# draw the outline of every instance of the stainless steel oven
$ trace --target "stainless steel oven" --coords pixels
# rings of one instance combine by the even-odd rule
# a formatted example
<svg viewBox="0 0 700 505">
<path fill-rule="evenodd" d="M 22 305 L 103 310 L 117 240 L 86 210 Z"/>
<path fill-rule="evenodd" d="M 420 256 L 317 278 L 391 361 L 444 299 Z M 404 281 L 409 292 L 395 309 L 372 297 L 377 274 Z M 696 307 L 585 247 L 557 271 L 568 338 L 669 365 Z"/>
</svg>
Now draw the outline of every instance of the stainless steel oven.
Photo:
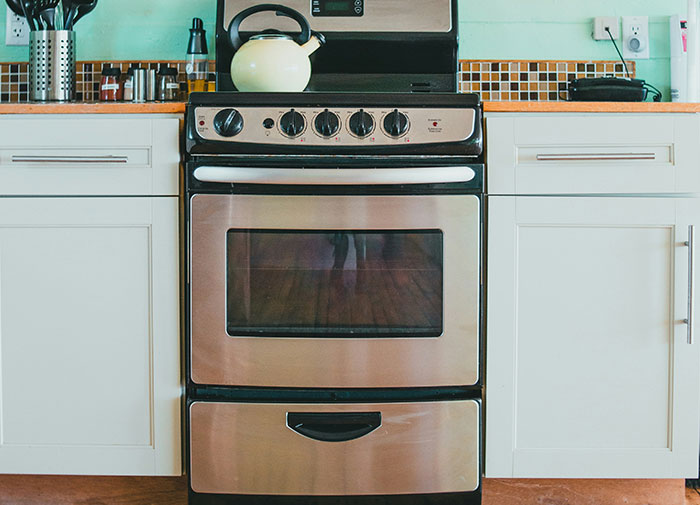
<svg viewBox="0 0 700 505">
<path fill-rule="evenodd" d="M 188 467 L 191 505 L 266 503 L 292 504 L 287 499 L 342 497 L 365 498 L 419 496 L 422 504 L 478 503 L 481 472 L 481 313 L 483 168 L 479 100 L 470 95 L 336 94 L 231 94 L 193 95 L 187 116 L 188 318 L 187 366 L 188 374 Z"/>
<path fill-rule="evenodd" d="M 476 195 L 238 195 L 198 194 L 191 197 L 191 372 L 194 383 L 215 385 L 346 388 L 475 385 L 479 379 L 480 201 Z"/>
</svg>

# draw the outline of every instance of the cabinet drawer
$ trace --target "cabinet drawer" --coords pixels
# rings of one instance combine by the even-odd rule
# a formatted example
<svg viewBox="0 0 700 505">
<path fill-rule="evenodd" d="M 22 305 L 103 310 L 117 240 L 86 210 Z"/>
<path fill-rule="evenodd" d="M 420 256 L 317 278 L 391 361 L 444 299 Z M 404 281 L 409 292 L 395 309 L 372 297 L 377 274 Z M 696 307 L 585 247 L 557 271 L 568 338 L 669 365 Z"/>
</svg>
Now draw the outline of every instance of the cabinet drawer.
<svg viewBox="0 0 700 505">
<path fill-rule="evenodd" d="M 125 116 L 121 115 L 99 116 L 36 115 L 32 116 L 6 116 L 0 123 L 0 195 L 177 195 L 179 182 L 179 119 L 175 117 Z"/>
<path fill-rule="evenodd" d="M 195 402 L 190 407 L 191 484 L 194 491 L 200 493 L 291 495 L 367 495 L 412 494 L 473 491 L 479 486 L 480 475 L 479 464 L 480 406 L 476 400 L 458 401 L 379 404 L 258 404 Z"/>
<path fill-rule="evenodd" d="M 700 173 L 694 167 L 700 153 L 700 122 L 695 115 L 587 114 L 565 115 L 516 115 L 504 116 L 492 115 L 487 118 L 488 166 L 488 193 L 493 194 L 546 194 L 695 193 L 700 191 Z"/>
</svg>

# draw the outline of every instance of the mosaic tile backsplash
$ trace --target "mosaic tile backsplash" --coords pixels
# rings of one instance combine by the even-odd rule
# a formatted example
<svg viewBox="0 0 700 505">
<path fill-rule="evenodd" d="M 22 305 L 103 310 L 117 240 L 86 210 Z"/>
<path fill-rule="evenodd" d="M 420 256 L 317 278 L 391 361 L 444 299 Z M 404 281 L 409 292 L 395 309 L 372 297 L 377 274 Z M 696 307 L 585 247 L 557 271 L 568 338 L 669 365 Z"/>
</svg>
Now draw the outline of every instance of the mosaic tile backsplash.
<svg viewBox="0 0 700 505">
<path fill-rule="evenodd" d="M 98 101 L 102 67 L 106 65 L 121 69 L 123 77 L 125 75 L 131 63 L 139 63 L 142 68 L 157 69 L 162 65 L 167 65 L 178 69 L 177 81 L 182 85 L 186 84 L 185 61 L 165 61 L 161 62 L 149 61 L 132 62 L 128 61 L 81 61 L 76 63 L 76 100 L 86 102 Z M 29 99 L 28 95 L 29 67 L 28 63 L 0 63 L 0 103 L 9 103 L 25 102 Z M 215 70 L 214 61 L 211 61 L 209 70 L 212 74 Z M 187 94 L 183 91 L 183 97 Z"/>
<path fill-rule="evenodd" d="M 476 92 L 480 94 L 483 101 L 555 101 L 568 99 L 567 82 L 579 78 L 616 77 L 625 77 L 626 73 L 622 63 L 618 61 L 498 61 L 461 60 L 459 71 L 459 84 L 461 92 Z M 626 62 L 631 78 L 636 76 L 636 62 Z"/>
<path fill-rule="evenodd" d="M 459 70 L 459 91 L 464 92 L 478 92 L 484 101 L 548 101 L 564 100 L 568 99 L 567 82 L 576 78 L 602 77 L 606 76 L 625 77 L 625 73 L 622 63 L 618 61 L 509 61 L 461 60 Z M 103 64 L 121 68 L 124 75 L 132 62 L 124 61 L 81 61 L 76 64 L 76 100 L 86 102 L 97 101 L 99 94 L 99 85 Z M 0 102 L 28 102 L 28 63 L 0 63 Z M 178 68 L 178 82 L 185 83 L 185 61 L 169 61 L 165 62 L 141 61 L 142 68 L 157 68 L 163 64 Z M 627 62 L 631 78 L 636 76 L 635 62 Z M 214 73 L 214 62 L 210 62 L 210 72 Z"/>
</svg>

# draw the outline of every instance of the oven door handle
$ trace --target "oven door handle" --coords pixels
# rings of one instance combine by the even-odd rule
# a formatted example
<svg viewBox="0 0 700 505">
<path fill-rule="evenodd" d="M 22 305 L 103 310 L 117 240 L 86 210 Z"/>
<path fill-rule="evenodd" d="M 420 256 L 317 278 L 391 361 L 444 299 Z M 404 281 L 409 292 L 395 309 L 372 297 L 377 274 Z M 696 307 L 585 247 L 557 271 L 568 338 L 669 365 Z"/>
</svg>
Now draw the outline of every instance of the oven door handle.
<svg viewBox="0 0 700 505">
<path fill-rule="evenodd" d="M 329 442 L 342 442 L 356 439 L 365 436 L 381 426 L 381 412 L 353 413 L 298 413 L 288 412 L 287 417 L 287 426 L 294 431 L 304 436 L 318 441 Z"/>
<path fill-rule="evenodd" d="M 237 184 L 317 185 L 385 185 L 455 183 L 468 182 L 476 178 L 476 172 L 468 166 L 451 166 L 400 168 L 339 168 L 335 169 L 325 168 L 282 168 L 211 166 L 200 166 L 194 170 L 194 178 L 202 182 Z"/>
</svg>

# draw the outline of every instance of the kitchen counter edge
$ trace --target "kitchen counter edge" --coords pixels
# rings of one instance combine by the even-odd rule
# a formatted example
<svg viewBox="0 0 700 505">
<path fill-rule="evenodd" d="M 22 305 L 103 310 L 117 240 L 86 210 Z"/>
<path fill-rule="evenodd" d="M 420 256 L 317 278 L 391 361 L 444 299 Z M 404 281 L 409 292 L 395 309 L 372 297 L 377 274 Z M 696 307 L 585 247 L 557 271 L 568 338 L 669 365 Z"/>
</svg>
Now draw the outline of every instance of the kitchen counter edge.
<svg viewBox="0 0 700 505">
<path fill-rule="evenodd" d="M 700 103 L 640 102 L 575 102 L 543 101 L 539 102 L 497 101 L 487 101 L 483 103 L 484 112 L 508 112 L 512 113 L 525 112 L 542 113 L 565 112 L 613 113 L 700 113 Z"/>
<path fill-rule="evenodd" d="M 150 114 L 185 114 L 186 102 L 140 103 L 130 103 L 118 102 L 112 103 L 100 102 L 98 103 L 8 103 L 0 104 L 0 115 L 5 114 Z"/>
</svg>

